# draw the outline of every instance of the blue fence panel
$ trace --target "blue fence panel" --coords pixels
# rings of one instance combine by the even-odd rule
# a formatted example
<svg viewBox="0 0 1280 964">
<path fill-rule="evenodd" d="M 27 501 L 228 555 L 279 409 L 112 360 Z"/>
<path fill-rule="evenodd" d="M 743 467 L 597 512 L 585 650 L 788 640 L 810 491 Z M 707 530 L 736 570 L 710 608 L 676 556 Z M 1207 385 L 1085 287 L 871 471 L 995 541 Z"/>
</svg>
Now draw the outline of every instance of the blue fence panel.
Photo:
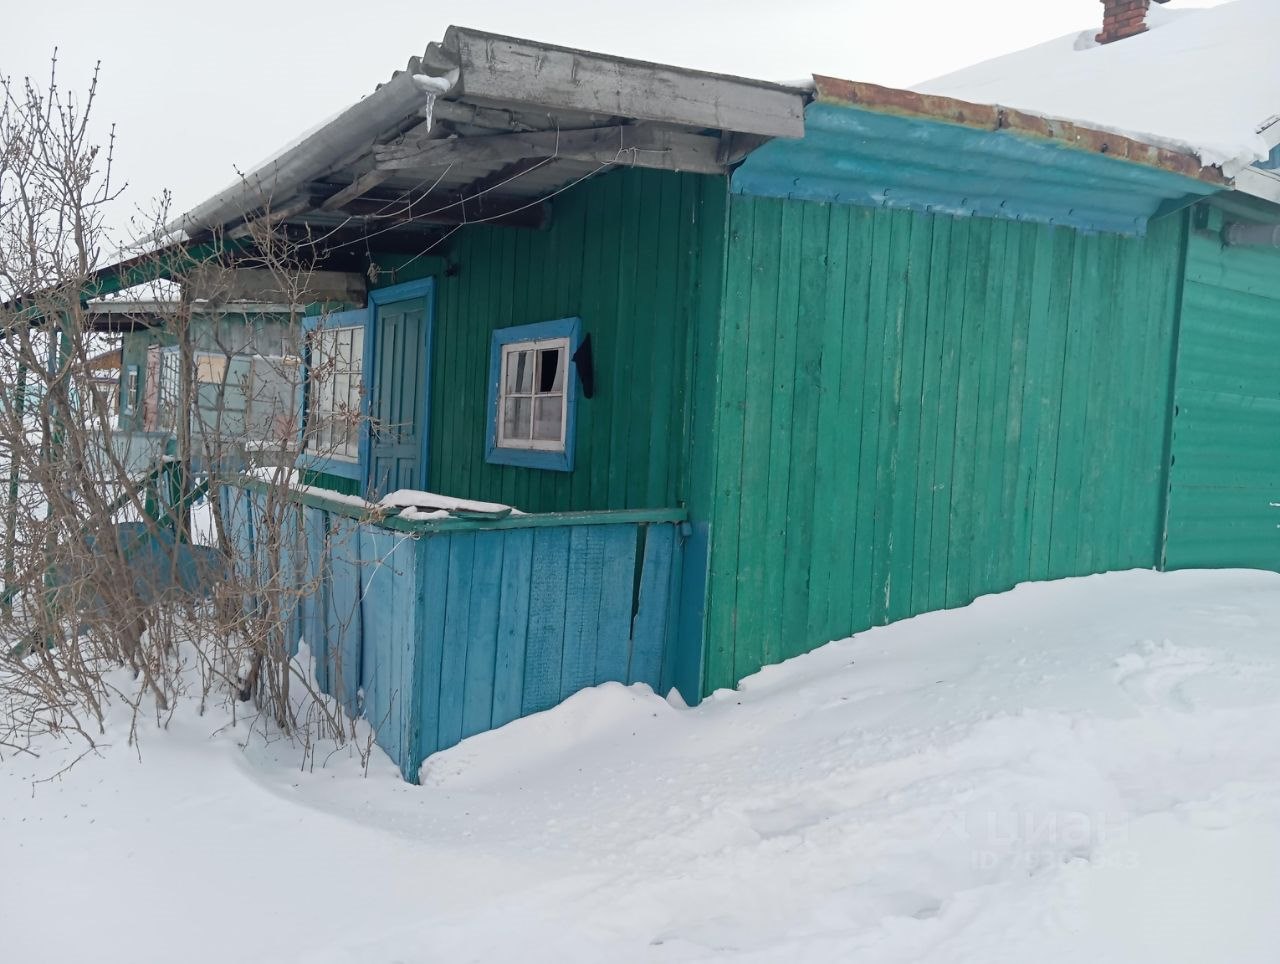
<svg viewBox="0 0 1280 964">
<path fill-rule="evenodd" d="M 507 533 L 503 531 L 480 531 L 475 534 L 470 592 L 469 634 L 466 644 L 462 730 L 463 738 L 489 729 L 492 724 L 498 627 L 502 610 L 501 589 L 502 564 Z"/>
<path fill-rule="evenodd" d="M 300 634 L 311 650 L 316 682 L 327 693 L 331 685 L 328 672 L 329 658 L 325 616 L 329 589 L 325 551 L 328 531 L 328 513 L 309 506 L 303 508 L 305 539 L 305 550 L 299 568 L 302 592 L 300 620 Z"/>
<path fill-rule="evenodd" d="M 359 715 L 358 693 L 361 685 L 363 628 L 360 601 L 364 575 L 359 553 L 359 524 L 343 517 L 332 515 L 325 547 L 328 589 L 325 612 L 327 646 L 326 659 L 331 693 L 350 715 Z"/>
<path fill-rule="evenodd" d="M 421 759 L 440 748 L 441 682 L 445 643 L 445 608 L 451 537 L 444 534 L 418 540 L 418 649 L 416 697 L 417 701 L 418 733 L 417 759 L 411 762 L 416 766 Z"/>
<path fill-rule="evenodd" d="M 397 762 L 406 778 L 415 781 L 421 759 L 468 736 L 550 707 L 583 688 L 606 681 L 643 682 L 663 692 L 680 673 L 676 647 L 681 578 L 681 542 L 676 524 L 662 522 L 545 525 L 408 534 L 308 505 L 300 517 L 287 514 L 281 569 L 301 590 L 297 611 L 285 619 L 315 652 L 317 682 L 352 714 L 361 714 L 373 725 L 379 745 Z M 224 491 L 227 531 L 238 557 L 270 577 L 256 529 L 265 509 L 241 489 Z"/>
<path fill-rule="evenodd" d="M 523 714 L 524 681 L 532 579 L 534 529 L 505 531 L 504 536 L 502 573 L 499 591 L 499 619 L 494 674 L 494 688 L 491 725 L 498 727 L 519 717 Z"/>
<path fill-rule="evenodd" d="M 608 681 L 627 682 L 632 646 L 632 627 L 636 590 L 636 563 L 638 528 L 634 526 L 600 526 L 604 540 L 604 550 L 601 565 L 601 592 L 596 645 L 596 664 L 593 684 L 599 684 Z"/>
<path fill-rule="evenodd" d="M 640 582 L 638 603 L 632 629 L 632 652 L 627 682 L 643 682 L 660 691 L 664 648 L 667 641 L 667 630 L 670 620 L 671 584 L 676 543 L 676 531 L 673 525 L 649 526 L 645 543 L 644 558 Z"/>
<path fill-rule="evenodd" d="M 466 653 L 470 630 L 471 600 L 471 575 L 474 558 L 475 532 L 465 532 L 450 536 L 449 566 L 445 588 L 445 611 L 444 644 L 440 675 L 440 719 L 437 739 L 441 746 L 453 745 L 462 738 L 466 659 Z"/>
<path fill-rule="evenodd" d="M 560 701 L 594 683 L 598 622 L 603 571 L 603 538 L 592 525 L 571 529 L 566 588 L 565 627 L 559 693 Z"/>
<path fill-rule="evenodd" d="M 415 694 L 417 637 L 417 556 L 414 540 L 402 534 L 365 526 L 360 533 L 364 583 L 361 599 L 362 646 L 360 679 L 363 690 L 363 713 L 376 732 L 379 745 L 400 765 L 407 779 L 414 779 L 417 723 Z"/>
<path fill-rule="evenodd" d="M 535 530 L 530 592 L 529 619 L 524 674 L 523 715 L 548 709 L 560 701 L 561 662 L 563 654 L 570 538 L 570 528 L 547 528 Z"/>
</svg>

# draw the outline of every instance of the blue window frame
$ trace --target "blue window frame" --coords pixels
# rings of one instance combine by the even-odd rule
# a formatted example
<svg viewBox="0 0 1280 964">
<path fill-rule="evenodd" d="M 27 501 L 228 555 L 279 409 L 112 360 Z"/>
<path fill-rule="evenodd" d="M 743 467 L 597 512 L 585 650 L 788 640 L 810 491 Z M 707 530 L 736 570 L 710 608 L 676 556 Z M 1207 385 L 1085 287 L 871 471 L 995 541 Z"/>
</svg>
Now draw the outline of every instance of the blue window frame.
<svg viewBox="0 0 1280 964">
<path fill-rule="evenodd" d="M 304 343 L 304 376 L 301 380 L 303 416 L 301 423 L 300 451 L 296 463 L 299 467 L 355 480 L 361 480 L 367 403 L 365 381 L 367 377 L 366 344 L 369 309 L 357 309 L 304 318 L 303 325 L 307 337 Z M 314 379 L 313 370 L 324 368 L 324 378 Z M 340 429 L 343 435 L 335 441 L 334 432 Z M 326 419 L 332 424 L 322 427 L 320 419 Z"/>
<path fill-rule="evenodd" d="M 486 458 L 487 462 L 559 471 L 572 471 L 574 463 L 577 387 L 572 361 L 581 337 L 581 320 L 575 317 L 497 330 L 492 335 L 488 390 Z"/>
</svg>

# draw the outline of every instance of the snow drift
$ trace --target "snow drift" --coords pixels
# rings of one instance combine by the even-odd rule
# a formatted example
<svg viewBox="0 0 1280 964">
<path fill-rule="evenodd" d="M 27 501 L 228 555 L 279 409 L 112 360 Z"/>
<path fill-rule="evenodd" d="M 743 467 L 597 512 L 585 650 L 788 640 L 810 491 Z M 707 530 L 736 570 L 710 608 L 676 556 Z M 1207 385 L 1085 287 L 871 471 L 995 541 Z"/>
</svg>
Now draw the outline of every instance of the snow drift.
<svg viewBox="0 0 1280 964">
<path fill-rule="evenodd" d="M 613 961 L 1106 962 L 1273 962 L 1280 935 L 1280 626 L 1280 574 L 1237 572 L 1124 573 L 1031 586 L 859 635 L 765 671 L 689 710 L 642 689 L 610 685 L 580 693 L 558 708 L 476 737 L 426 761 L 423 788 L 400 783 L 389 761 L 376 759 L 367 780 L 347 750 L 302 773 L 296 749 L 183 706 L 164 735 L 143 732 L 141 760 L 125 746 L 127 713 L 112 721 L 111 746 L 33 793 L 28 779 L 57 771 L 70 751 L 52 743 L 0 762 L 0 912 L 6 956 L 14 960 Z"/>
</svg>

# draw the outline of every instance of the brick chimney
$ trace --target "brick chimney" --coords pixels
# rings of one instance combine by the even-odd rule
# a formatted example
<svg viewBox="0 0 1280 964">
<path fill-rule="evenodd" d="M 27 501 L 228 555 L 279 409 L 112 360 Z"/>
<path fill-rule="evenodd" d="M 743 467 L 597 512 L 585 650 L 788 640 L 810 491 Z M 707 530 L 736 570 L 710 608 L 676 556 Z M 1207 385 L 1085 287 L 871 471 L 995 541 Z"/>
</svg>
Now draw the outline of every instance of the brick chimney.
<svg viewBox="0 0 1280 964">
<path fill-rule="evenodd" d="M 1150 0 L 1101 0 L 1104 6 L 1103 29 L 1096 37 L 1098 44 L 1107 44 L 1143 33 L 1147 30 L 1146 16 Z M 1155 0 L 1159 3 L 1165 3 L 1169 0 Z"/>
</svg>

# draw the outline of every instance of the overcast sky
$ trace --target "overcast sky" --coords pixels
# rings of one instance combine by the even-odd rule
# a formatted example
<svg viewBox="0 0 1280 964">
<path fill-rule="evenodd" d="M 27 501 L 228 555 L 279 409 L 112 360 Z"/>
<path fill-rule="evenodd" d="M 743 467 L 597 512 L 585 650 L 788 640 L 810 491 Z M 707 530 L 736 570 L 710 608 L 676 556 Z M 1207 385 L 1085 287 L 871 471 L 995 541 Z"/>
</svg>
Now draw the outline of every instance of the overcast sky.
<svg viewBox="0 0 1280 964">
<path fill-rule="evenodd" d="M 130 204 L 141 205 L 168 187 L 177 210 L 186 210 L 232 182 L 236 172 L 270 155 L 298 134 L 363 95 L 442 34 L 451 23 L 626 56 L 775 80 L 794 80 L 818 73 L 903 87 L 989 57 L 1100 24 L 1100 0 L 637 0 L 470 0 L 452 5 L 419 0 L 222 0 L 210 4 L 155 0 L 45 0 L 20 3 L 4 0 L 0 74 L 46 76 L 52 48 L 59 47 L 60 75 L 69 86 L 84 87 L 95 61 L 103 62 L 97 117 L 117 124 L 117 171 L 130 182 Z M 1172 7 L 1214 6 L 1216 0 L 1173 0 Z"/>
</svg>

